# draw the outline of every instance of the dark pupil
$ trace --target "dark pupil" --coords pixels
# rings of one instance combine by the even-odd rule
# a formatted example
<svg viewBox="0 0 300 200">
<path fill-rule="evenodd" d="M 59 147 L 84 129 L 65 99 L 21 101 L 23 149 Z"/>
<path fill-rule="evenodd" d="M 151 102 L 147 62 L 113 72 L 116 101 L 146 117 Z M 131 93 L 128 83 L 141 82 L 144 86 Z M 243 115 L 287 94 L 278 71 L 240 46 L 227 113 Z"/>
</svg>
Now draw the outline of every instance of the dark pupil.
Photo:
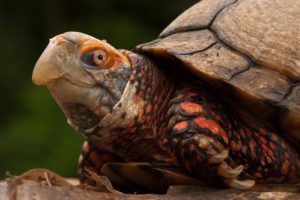
<svg viewBox="0 0 300 200">
<path fill-rule="evenodd" d="M 100 60 L 103 60 L 103 56 L 102 55 L 98 55 L 98 57 L 96 57 Z"/>
</svg>

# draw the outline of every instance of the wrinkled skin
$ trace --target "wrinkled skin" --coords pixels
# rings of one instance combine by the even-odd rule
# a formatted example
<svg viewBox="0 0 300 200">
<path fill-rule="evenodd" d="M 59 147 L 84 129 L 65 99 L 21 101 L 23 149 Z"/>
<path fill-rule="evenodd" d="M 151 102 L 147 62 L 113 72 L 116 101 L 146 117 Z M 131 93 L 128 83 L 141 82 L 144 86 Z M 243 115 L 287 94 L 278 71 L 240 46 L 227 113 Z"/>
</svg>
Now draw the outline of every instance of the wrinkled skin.
<svg viewBox="0 0 300 200">
<path fill-rule="evenodd" d="M 83 173 L 85 168 L 100 174 L 102 166 L 106 163 L 115 162 L 163 162 L 181 166 L 188 173 L 198 178 L 219 186 L 226 186 L 244 189 L 252 187 L 256 182 L 279 183 L 295 183 L 299 181 L 300 175 L 300 164 L 299 153 L 277 134 L 270 131 L 254 120 L 241 119 L 233 111 L 228 109 L 218 96 L 200 81 L 192 77 L 178 76 L 178 72 L 166 71 L 155 62 L 144 56 L 123 50 L 118 51 L 105 42 L 81 33 L 69 32 L 52 38 L 48 46 L 36 64 L 33 74 L 33 81 L 39 85 L 47 86 L 53 96 L 67 117 L 69 124 L 86 138 L 80 158 L 80 164 L 81 182 L 92 183 Z"/>
</svg>

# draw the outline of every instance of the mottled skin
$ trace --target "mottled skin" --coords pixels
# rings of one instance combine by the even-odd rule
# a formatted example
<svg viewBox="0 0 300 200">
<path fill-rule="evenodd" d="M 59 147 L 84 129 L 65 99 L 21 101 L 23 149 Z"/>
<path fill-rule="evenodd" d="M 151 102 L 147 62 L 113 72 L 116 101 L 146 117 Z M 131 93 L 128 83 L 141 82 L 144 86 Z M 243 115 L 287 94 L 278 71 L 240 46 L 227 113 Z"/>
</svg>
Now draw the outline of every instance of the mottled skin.
<svg viewBox="0 0 300 200">
<path fill-rule="evenodd" d="M 212 184 L 240 188 L 248 188 L 253 186 L 255 182 L 282 183 L 297 183 L 300 179 L 300 162 L 299 153 L 278 134 L 271 131 L 252 117 L 246 118 L 240 117 L 235 110 L 240 107 L 229 106 L 223 102 L 224 94 L 215 94 L 213 90 L 188 72 L 177 72 L 177 68 L 151 60 L 150 58 L 125 51 L 118 51 L 106 43 L 86 35 L 78 33 L 65 33 L 52 39 L 53 46 L 43 54 L 38 62 L 33 75 L 33 81 L 40 85 L 47 85 L 54 97 L 65 113 L 71 125 L 86 138 L 79 161 L 79 170 L 82 182 L 91 183 L 83 174 L 85 168 L 100 174 L 103 164 L 110 162 L 162 162 L 178 164 L 189 173 Z M 53 54 L 47 55 L 53 51 L 62 56 L 67 56 L 63 63 L 55 61 Z M 77 77 L 68 74 L 77 72 Z M 76 83 L 83 81 L 87 86 Z M 91 75 L 91 79 L 85 78 Z"/>
</svg>

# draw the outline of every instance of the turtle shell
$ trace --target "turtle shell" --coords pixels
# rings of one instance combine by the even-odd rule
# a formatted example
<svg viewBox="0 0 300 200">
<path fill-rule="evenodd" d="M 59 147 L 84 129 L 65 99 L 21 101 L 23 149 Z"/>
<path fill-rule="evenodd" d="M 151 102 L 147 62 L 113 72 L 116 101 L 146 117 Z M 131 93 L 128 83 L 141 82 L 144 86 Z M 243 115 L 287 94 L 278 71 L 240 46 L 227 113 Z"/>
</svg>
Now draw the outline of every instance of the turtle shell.
<svg viewBox="0 0 300 200">
<path fill-rule="evenodd" d="M 241 105 L 254 114 L 258 120 L 264 120 L 274 129 L 283 133 L 290 139 L 295 137 L 298 144 L 300 140 L 300 1 L 290 0 L 279 0 L 275 1 L 263 0 L 202 0 L 186 11 L 176 19 L 162 32 L 157 40 L 136 47 L 137 52 L 171 60 L 175 60 L 212 86 L 218 91 L 227 94 L 227 101 L 233 105 Z"/>
</svg>

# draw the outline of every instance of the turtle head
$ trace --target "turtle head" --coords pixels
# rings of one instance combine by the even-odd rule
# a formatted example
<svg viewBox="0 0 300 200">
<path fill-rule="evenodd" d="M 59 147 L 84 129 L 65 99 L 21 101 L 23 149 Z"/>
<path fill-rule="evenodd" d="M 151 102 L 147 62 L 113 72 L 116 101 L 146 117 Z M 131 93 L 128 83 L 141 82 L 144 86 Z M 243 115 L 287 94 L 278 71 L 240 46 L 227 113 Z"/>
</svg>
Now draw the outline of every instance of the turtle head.
<svg viewBox="0 0 300 200">
<path fill-rule="evenodd" d="M 42 54 L 37 62 L 33 71 L 32 79 L 35 84 L 47 87 L 71 123 L 81 129 L 88 129 L 94 126 L 106 115 L 111 112 L 115 104 L 119 101 L 127 83 L 131 73 L 131 65 L 125 51 L 119 51 L 107 43 L 85 34 L 76 32 L 69 32 L 59 35 L 51 39 L 47 47 Z"/>
</svg>

